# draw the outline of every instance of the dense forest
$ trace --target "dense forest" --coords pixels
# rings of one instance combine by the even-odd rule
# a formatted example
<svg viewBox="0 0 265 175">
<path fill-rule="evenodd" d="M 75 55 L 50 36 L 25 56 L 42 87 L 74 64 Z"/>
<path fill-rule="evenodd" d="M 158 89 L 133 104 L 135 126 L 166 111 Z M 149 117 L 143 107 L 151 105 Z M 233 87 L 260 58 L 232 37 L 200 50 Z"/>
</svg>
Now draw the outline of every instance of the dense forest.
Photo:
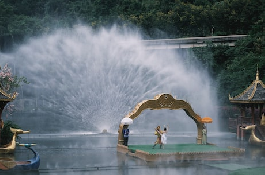
<svg viewBox="0 0 265 175">
<path fill-rule="evenodd" d="M 260 78 L 265 82 L 265 61 L 264 36 L 265 24 L 264 20 L 265 16 L 265 4 L 264 0 L 121 0 L 45 0 L 0 0 L 0 52 L 10 52 L 14 45 L 22 43 L 29 37 L 47 34 L 57 28 L 71 27 L 79 22 L 90 26 L 96 30 L 102 26 L 107 27 L 115 24 L 118 26 L 134 26 L 141 30 L 145 39 L 158 39 L 218 35 L 245 34 L 249 36 L 244 39 L 237 42 L 235 47 L 230 47 L 222 45 L 214 45 L 210 43 L 204 48 L 194 48 L 193 50 L 199 61 L 208 69 L 212 76 L 218 83 L 218 97 L 223 104 L 229 104 L 228 97 L 228 93 L 235 95 L 241 92 L 254 80 L 258 64 L 260 74 Z"/>
</svg>

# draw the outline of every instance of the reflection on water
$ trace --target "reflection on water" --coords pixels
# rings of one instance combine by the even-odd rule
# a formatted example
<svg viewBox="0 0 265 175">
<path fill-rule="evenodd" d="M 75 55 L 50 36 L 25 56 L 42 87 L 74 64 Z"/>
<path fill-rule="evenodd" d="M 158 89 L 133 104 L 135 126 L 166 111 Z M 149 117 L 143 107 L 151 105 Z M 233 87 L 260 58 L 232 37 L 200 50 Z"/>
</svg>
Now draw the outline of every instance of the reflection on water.
<svg viewBox="0 0 265 175">
<path fill-rule="evenodd" d="M 39 174 L 60 175 L 65 175 L 98 174 L 104 174 L 113 175 L 122 174 L 126 175 L 151 174 L 187 174 L 216 174 L 225 175 L 229 173 L 229 170 L 209 166 L 212 162 L 205 161 L 151 162 L 146 162 L 140 159 L 131 157 L 117 152 L 116 148 L 117 140 L 117 134 L 80 134 L 66 135 L 37 135 L 29 137 L 25 136 L 20 141 L 26 143 L 37 143 L 36 150 L 40 153 L 41 159 L 41 164 L 38 171 L 24 171 L 22 172 L 12 171 L 7 174 L 26 174 L 35 175 Z M 208 141 L 222 147 L 232 146 L 242 148 L 246 148 L 246 153 L 244 158 L 240 159 L 234 159 L 230 161 L 214 162 L 215 163 L 230 163 L 254 167 L 261 166 L 265 166 L 265 150 L 259 147 L 249 146 L 246 141 L 236 141 L 236 137 L 235 134 L 227 133 L 221 133 L 217 134 L 209 135 Z M 155 140 L 155 136 L 150 133 L 150 135 L 146 134 L 141 136 L 132 134 L 129 140 L 129 144 L 152 144 Z M 170 133 L 168 139 L 168 143 L 195 143 L 195 137 L 189 136 L 181 137 L 179 133 Z M 33 155 L 26 148 L 18 147 L 14 155 L 15 160 L 21 160 L 30 159 Z M 7 173 L 2 171 L 0 174 Z"/>
</svg>

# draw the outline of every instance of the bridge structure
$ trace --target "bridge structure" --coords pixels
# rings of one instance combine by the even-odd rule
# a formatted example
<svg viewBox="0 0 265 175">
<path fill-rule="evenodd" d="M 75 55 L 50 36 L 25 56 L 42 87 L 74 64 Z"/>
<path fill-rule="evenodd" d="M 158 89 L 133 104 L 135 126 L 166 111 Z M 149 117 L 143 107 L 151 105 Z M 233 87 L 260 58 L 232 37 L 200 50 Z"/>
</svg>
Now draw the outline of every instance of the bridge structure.
<svg viewBox="0 0 265 175">
<path fill-rule="evenodd" d="M 198 47 L 203 47 L 207 46 L 208 43 L 211 43 L 215 45 L 221 44 L 231 46 L 235 46 L 235 42 L 248 36 L 249 35 L 230 35 L 226 36 L 217 36 L 197 37 L 180 38 L 176 39 L 167 39 L 147 40 L 142 40 L 143 44 L 147 46 L 147 49 L 184 49 Z"/>
</svg>

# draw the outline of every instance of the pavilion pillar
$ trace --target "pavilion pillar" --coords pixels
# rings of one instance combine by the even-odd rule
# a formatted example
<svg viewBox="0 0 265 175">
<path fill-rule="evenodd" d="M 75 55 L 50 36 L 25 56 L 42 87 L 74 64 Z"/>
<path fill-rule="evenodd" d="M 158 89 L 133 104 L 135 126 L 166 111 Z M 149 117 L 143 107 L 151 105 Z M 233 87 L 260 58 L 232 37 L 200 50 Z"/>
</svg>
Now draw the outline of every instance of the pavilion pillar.
<svg viewBox="0 0 265 175">
<path fill-rule="evenodd" d="M 241 106 L 240 110 L 241 112 L 241 116 L 244 117 L 245 117 L 245 106 L 243 106 L 245 105 Z"/>
<path fill-rule="evenodd" d="M 244 130 L 242 129 L 240 129 L 241 134 L 240 135 L 241 140 L 243 141 L 244 139 Z"/>
<path fill-rule="evenodd" d="M 245 116 L 245 105 L 240 105 L 240 108 L 241 116 L 238 117 L 237 122 L 237 127 L 236 125 L 237 129 L 236 133 L 237 131 L 237 140 L 242 139 L 242 134 L 243 130 L 240 128 L 242 125 L 242 121 Z"/>
<path fill-rule="evenodd" d="M 252 125 L 256 124 L 255 123 L 255 116 L 254 109 L 254 105 L 252 105 L 251 108 L 251 113 L 252 121 Z"/>
<path fill-rule="evenodd" d="M 259 119 L 261 119 L 262 115 L 263 108 L 263 104 L 258 104 L 260 105 L 259 110 Z"/>
<path fill-rule="evenodd" d="M 240 127 L 242 126 L 239 124 L 237 124 L 237 140 L 241 139 L 240 138 L 240 133 L 242 130 Z"/>
</svg>

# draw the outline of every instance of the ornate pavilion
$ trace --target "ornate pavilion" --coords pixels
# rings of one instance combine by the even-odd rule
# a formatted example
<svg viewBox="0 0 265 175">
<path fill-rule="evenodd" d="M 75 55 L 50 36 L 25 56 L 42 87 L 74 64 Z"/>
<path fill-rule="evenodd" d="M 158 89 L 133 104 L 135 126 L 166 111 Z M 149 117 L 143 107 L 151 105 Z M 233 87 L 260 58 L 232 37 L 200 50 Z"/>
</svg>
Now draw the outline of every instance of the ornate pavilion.
<svg viewBox="0 0 265 175">
<path fill-rule="evenodd" d="M 256 78 L 243 92 L 238 95 L 237 94 L 234 98 L 229 95 L 229 98 L 230 102 L 235 104 L 240 107 L 241 115 L 237 120 L 237 138 L 243 140 L 244 138 L 244 132 L 239 128 L 242 126 L 255 125 L 255 124 L 259 125 L 262 114 L 263 108 L 265 101 L 265 86 L 263 82 L 259 78 L 259 71 L 257 70 L 256 74 Z M 246 109 L 247 109 L 250 108 L 251 110 L 251 117 L 247 117 L 246 114 Z M 255 109 L 258 109 L 258 116 L 255 115 Z"/>
</svg>

